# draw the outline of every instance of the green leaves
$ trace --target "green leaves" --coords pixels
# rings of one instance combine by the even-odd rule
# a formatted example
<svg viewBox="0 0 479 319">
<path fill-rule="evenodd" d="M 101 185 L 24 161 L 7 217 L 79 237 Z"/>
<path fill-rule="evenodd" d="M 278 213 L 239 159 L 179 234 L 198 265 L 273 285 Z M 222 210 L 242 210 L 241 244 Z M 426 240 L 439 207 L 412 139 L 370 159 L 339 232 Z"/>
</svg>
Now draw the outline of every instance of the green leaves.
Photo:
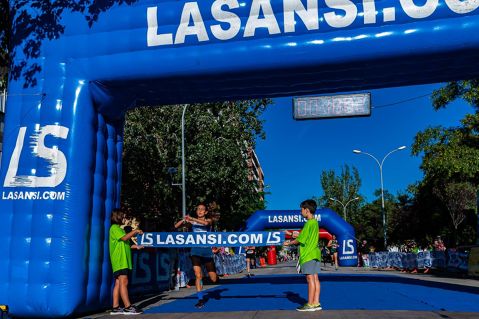
<svg viewBox="0 0 479 319">
<path fill-rule="evenodd" d="M 433 106 L 436 110 L 447 106 L 456 99 L 463 99 L 476 108 L 476 112 L 465 116 L 461 121 L 461 126 L 446 128 L 441 126 L 429 128 L 417 134 L 412 147 L 412 153 L 417 156 L 423 156 L 421 167 L 424 173 L 424 178 L 414 189 L 416 200 L 415 207 L 428 215 L 438 234 L 448 234 L 465 243 L 470 243 L 474 240 L 473 232 L 474 218 L 467 218 L 471 215 L 475 215 L 473 211 L 479 186 L 479 80 L 468 80 L 448 83 L 445 87 L 433 92 Z M 459 239 L 460 234 L 467 231 L 470 235 L 466 238 Z M 464 221 L 467 225 L 461 226 Z"/>
<path fill-rule="evenodd" d="M 324 171 L 321 174 L 321 185 L 324 193 L 321 197 L 316 199 L 320 207 L 321 206 L 330 207 L 342 216 L 343 214 L 344 208 L 338 201 L 342 202 L 346 206 L 349 201 L 351 201 L 346 208 L 348 209 L 347 212 L 348 216 L 352 216 L 348 212 L 352 212 L 353 215 L 359 205 L 360 200 L 354 200 L 354 198 L 358 197 L 361 184 L 361 180 L 359 176 L 359 173 L 356 167 L 352 167 L 352 170 L 348 165 L 344 165 L 341 169 L 341 174 L 338 176 L 334 170 Z M 332 202 L 331 198 L 338 200 Z"/>
<path fill-rule="evenodd" d="M 6 88 L 7 84 L 7 76 L 8 72 L 7 68 L 9 64 L 9 56 L 10 34 L 10 28 L 11 28 L 9 7 L 8 0 L 0 0 L 0 91 Z"/>
<path fill-rule="evenodd" d="M 479 113 L 468 115 L 462 121 L 463 126 L 459 128 L 447 128 L 441 127 L 429 128 L 424 131 L 417 134 L 412 148 L 413 155 L 418 155 L 423 154 L 423 160 L 421 167 L 425 174 L 425 179 L 438 182 L 442 180 L 465 181 L 470 181 L 475 185 L 479 185 L 479 124 Z"/>
<path fill-rule="evenodd" d="M 198 104 L 188 106 L 185 115 L 186 188 L 187 202 L 187 212 L 193 212 L 196 204 L 201 201 L 215 201 L 219 204 L 221 213 L 220 228 L 237 229 L 246 218 L 255 210 L 264 208 L 264 202 L 261 201 L 262 193 L 258 193 L 258 183 L 249 178 L 250 171 L 248 167 L 249 152 L 254 145 L 257 136 L 264 137 L 263 124 L 259 117 L 269 103 L 269 99 L 233 102 Z M 135 213 L 157 221 L 152 227 L 155 231 L 168 229 L 181 214 L 181 186 L 171 186 L 181 183 L 181 117 L 183 109 L 182 105 L 154 108 L 140 108 L 129 112 L 126 119 L 123 173 L 123 204 L 133 209 Z"/>
</svg>

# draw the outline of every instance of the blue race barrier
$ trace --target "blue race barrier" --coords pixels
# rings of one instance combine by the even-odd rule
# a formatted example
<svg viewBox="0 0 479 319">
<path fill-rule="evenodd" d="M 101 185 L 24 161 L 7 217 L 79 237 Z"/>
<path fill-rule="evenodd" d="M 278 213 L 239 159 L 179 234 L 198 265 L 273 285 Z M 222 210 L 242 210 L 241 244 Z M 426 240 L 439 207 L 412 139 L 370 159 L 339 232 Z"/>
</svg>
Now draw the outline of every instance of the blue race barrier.
<svg viewBox="0 0 479 319">
<path fill-rule="evenodd" d="M 129 291 L 131 295 L 143 295 L 161 292 L 169 289 L 172 285 L 171 281 L 175 272 L 174 263 L 177 257 L 177 253 L 175 249 L 150 249 L 146 248 L 142 250 L 132 250 L 132 256 L 133 268 L 129 284 Z"/>
<path fill-rule="evenodd" d="M 474 0 L 430 0 L 417 3 L 413 0 L 347 1 L 252 0 L 240 4 L 237 0 L 194 1 L 158 0 L 69 1 L 9 0 L 12 19 L 12 58 L 5 123 L 3 151 L 0 175 L 0 218 L 4 224 L 4 240 L 0 241 L 0 249 L 4 258 L 0 264 L 0 301 L 9 305 L 12 316 L 35 317 L 66 317 L 103 308 L 111 303 L 111 275 L 107 243 L 110 211 L 120 204 L 122 137 L 125 111 L 136 106 L 224 100 L 344 91 L 472 78 L 479 73 L 477 58 L 479 50 L 479 2 Z M 339 239 L 347 253 L 339 256 L 342 264 L 355 264 L 355 241 L 345 235 Z"/>
<path fill-rule="evenodd" d="M 450 272 L 468 273 L 468 263 L 469 253 L 456 251 L 451 249 L 446 252 L 444 251 L 421 251 L 417 253 L 393 252 L 378 252 L 369 254 L 370 266 L 374 268 L 386 268 L 391 267 L 411 270 L 428 268 L 446 270 Z"/>
<path fill-rule="evenodd" d="M 229 275 L 236 274 L 240 273 L 246 269 L 246 259 L 245 255 L 241 254 L 230 255 L 220 254 L 215 254 L 214 257 L 216 269 L 218 275 Z"/>
</svg>

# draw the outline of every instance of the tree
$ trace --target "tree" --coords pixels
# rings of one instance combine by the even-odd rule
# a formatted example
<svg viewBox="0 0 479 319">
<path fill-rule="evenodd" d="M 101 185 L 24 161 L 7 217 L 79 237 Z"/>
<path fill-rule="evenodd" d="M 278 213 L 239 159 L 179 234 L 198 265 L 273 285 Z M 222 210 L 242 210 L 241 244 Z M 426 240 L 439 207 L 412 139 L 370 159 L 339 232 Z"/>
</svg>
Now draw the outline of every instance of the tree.
<svg viewBox="0 0 479 319">
<path fill-rule="evenodd" d="M 447 107 L 450 103 L 457 99 L 463 99 L 471 105 L 476 108 L 476 112 L 479 111 L 479 79 L 475 79 L 471 80 L 468 80 L 452 82 L 447 83 L 444 87 L 434 91 L 432 96 L 433 108 L 436 110 Z"/>
<path fill-rule="evenodd" d="M 365 239 L 374 244 L 375 247 L 383 249 L 384 237 L 381 204 L 381 190 L 379 189 L 374 192 L 376 199 L 372 202 L 358 208 L 357 212 L 351 216 L 350 222 L 354 228 L 358 239 Z M 398 208 L 395 197 L 387 191 L 384 192 L 385 210 L 387 216 L 386 220 L 388 221 L 388 235 L 395 229 L 391 221 L 391 216 L 396 216 Z M 396 237 L 389 235 L 392 243 L 396 240 Z"/>
<path fill-rule="evenodd" d="M 456 243 L 457 245 L 457 234 L 459 225 L 466 219 L 466 210 L 473 210 L 476 200 L 476 189 L 469 183 L 463 182 L 461 183 L 450 183 L 434 189 L 435 192 L 447 208 L 455 231 Z"/>
<path fill-rule="evenodd" d="M 412 153 L 417 156 L 421 153 L 424 153 L 421 168 L 425 174 L 425 179 L 432 182 L 444 180 L 465 181 L 469 181 L 474 185 L 479 185 L 479 165 L 477 160 L 479 157 L 479 113 L 467 115 L 461 122 L 462 126 L 458 128 L 445 128 L 440 126 L 426 129 L 426 130 L 417 134 L 412 148 Z"/>
<path fill-rule="evenodd" d="M 41 63 L 37 63 L 37 59 L 40 57 L 42 41 L 46 39 L 51 40 L 58 39 L 65 30 L 65 26 L 61 25 L 62 14 L 66 12 L 81 13 L 90 27 L 98 20 L 100 14 L 107 11 L 113 6 L 125 4 L 130 5 L 138 0 L 110 0 L 106 1 L 88 0 L 69 1 L 63 0 L 45 0 L 11 1 L 10 6 L 8 0 L 0 0 L 0 69 L 0 74 L 2 78 L 1 85 L 6 86 L 6 76 L 10 71 L 10 77 L 16 80 L 24 77 L 24 87 L 31 87 L 37 84 L 36 76 L 42 69 Z M 20 61 L 14 59 L 16 53 L 11 49 L 22 46 L 25 58 Z M 35 10 L 26 10 L 27 7 Z M 14 33 L 14 37 L 10 36 Z"/>
<path fill-rule="evenodd" d="M 9 60 L 8 53 L 9 55 L 10 32 L 10 25 L 11 27 L 10 18 L 8 0 L 0 0 L 0 91 L 6 88 L 7 84 L 7 80 Z"/>
<path fill-rule="evenodd" d="M 449 83 L 444 87 L 434 92 L 432 97 L 434 109 L 438 110 L 447 106 L 455 100 L 461 98 L 467 101 L 476 109 L 475 113 L 466 115 L 461 121 L 461 126 L 445 128 L 441 126 L 429 128 L 417 134 L 412 147 L 412 153 L 417 156 L 423 155 L 421 167 L 424 173 L 424 179 L 416 186 L 416 205 L 422 208 L 429 216 L 434 225 L 433 229 L 439 233 L 448 233 L 457 238 L 458 230 L 454 224 L 459 228 L 462 221 L 459 215 L 457 203 L 452 203 L 453 194 L 463 195 L 458 189 L 462 188 L 466 193 L 470 186 L 476 193 L 476 198 L 479 190 L 479 129 L 479 80 L 468 80 Z M 452 217 L 455 235 L 448 228 L 449 222 L 443 217 L 446 210 L 451 214 L 451 208 L 454 212 Z M 464 227 L 470 229 L 479 228 L 479 223 L 476 222 L 476 227 L 472 227 L 473 221 L 469 221 Z M 464 239 L 470 242 L 470 237 Z M 469 200 L 461 198 L 463 202 Z"/>
<path fill-rule="evenodd" d="M 192 212 L 199 201 L 215 201 L 219 204 L 221 213 L 220 228 L 237 229 L 254 210 L 264 209 L 264 203 L 261 199 L 262 194 L 258 193 L 256 182 L 248 178 L 249 172 L 247 160 L 249 147 L 254 147 L 256 137 L 264 138 L 263 123 L 259 118 L 270 100 L 247 101 L 200 104 L 190 105 L 186 111 L 185 126 L 186 178 L 187 211 Z M 155 108 L 140 108 L 129 112 L 126 119 L 124 149 L 123 189 L 122 200 L 123 204 L 131 208 L 134 213 L 156 221 L 156 225 L 152 226 L 153 230 L 164 230 L 170 228 L 174 220 L 179 218 L 181 209 L 181 187 L 170 185 L 181 181 L 181 121 L 182 105 Z"/>
<path fill-rule="evenodd" d="M 343 206 L 336 201 L 331 201 L 331 198 L 337 199 L 345 205 L 349 202 L 347 209 L 351 212 L 356 212 L 360 201 L 353 201 L 354 198 L 358 197 L 361 184 L 361 180 L 357 168 L 353 166 L 351 170 L 348 165 L 344 165 L 341 169 L 341 174 L 338 176 L 334 170 L 324 171 L 321 174 L 320 180 L 323 191 L 323 195 L 319 198 L 315 198 L 319 205 L 320 206 L 330 207 L 334 210 L 342 215 L 343 210 Z"/>
</svg>

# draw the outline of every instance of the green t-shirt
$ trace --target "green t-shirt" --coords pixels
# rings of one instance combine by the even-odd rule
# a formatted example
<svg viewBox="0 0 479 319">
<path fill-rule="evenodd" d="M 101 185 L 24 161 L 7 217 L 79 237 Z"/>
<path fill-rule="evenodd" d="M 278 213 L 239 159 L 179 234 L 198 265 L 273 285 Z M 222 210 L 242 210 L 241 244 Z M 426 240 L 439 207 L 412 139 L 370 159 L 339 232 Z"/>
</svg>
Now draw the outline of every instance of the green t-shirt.
<svg viewBox="0 0 479 319">
<path fill-rule="evenodd" d="M 299 261 L 300 265 L 302 265 L 307 262 L 315 259 L 319 261 L 321 260 L 321 253 L 318 247 L 319 231 L 319 227 L 318 222 L 314 217 L 306 222 L 300 234 L 296 239 L 300 244 L 300 257 Z"/>
<path fill-rule="evenodd" d="M 113 272 L 123 269 L 132 269 L 131 253 L 131 249 L 128 241 L 120 240 L 126 233 L 119 225 L 115 224 L 110 227 L 109 236 L 109 242 L 110 258 Z"/>
</svg>

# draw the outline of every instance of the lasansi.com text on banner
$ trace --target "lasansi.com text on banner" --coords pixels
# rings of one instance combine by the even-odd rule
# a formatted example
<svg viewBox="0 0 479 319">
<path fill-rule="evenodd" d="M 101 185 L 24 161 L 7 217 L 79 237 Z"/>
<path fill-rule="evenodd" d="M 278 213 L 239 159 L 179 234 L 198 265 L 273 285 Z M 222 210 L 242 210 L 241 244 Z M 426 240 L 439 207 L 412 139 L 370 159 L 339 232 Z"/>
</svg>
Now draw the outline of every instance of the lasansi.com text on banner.
<svg viewBox="0 0 479 319">
<path fill-rule="evenodd" d="M 262 246 L 281 245 L 284 240 L 284 233 L 279 231 L 274 231 L 270 232 L 199 232 L 195 233 L 179 232 L 169 233 L 171 232 L 165 232 L 145 233 L 139 237 L 139 244 L 146 247 L 190 247 L 201 246 L 205 247 L 224 246 L 232 247 L 249 246 Z"/>
</svg>

